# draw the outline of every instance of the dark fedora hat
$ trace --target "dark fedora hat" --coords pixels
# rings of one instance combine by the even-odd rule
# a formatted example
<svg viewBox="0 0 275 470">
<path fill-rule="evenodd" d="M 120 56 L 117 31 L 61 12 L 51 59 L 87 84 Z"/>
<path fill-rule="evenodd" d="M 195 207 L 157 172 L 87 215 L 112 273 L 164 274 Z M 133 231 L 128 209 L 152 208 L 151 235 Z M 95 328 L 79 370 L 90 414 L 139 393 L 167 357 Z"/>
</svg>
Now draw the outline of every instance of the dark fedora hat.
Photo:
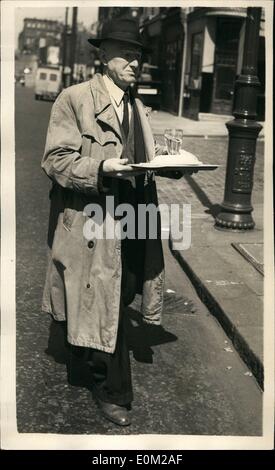
<svg viewBox="0 0 275 470">
<path fill-rule="evenodd" d="M 99 38 L 92 38 L 88 39 L 89 43 L 98 48 L 103 40 L 116 40 L 121 42 L 125 42 L 139 46 L 144 50 L 150 51 L 144 44 L 142 37 L 139 31 L 139 22 L 132 18 L 123 17 L 125 18 L 120 18 L 114 19 L 108 22 L 104 23 L 102 30 L 101 37 Z"/>
</svg>

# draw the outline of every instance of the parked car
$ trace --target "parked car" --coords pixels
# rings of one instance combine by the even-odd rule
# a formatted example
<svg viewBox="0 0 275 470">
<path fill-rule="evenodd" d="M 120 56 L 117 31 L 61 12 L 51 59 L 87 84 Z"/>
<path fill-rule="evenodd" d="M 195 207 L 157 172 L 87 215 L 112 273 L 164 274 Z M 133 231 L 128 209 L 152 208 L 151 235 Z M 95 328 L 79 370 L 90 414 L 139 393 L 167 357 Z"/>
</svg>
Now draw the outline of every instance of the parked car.
<svg viewBox="0 0 275 470">
<path fill-rule="evenodd" d="M 40 99 L 46 99 L 54 101 L 60 92 L 62 87 L 62 80 L 61 71 L 58 67 L 42 66 L 37 69 L 36 77 L 35 82 L 35 99 L 39 100 Z"/>
</svg>

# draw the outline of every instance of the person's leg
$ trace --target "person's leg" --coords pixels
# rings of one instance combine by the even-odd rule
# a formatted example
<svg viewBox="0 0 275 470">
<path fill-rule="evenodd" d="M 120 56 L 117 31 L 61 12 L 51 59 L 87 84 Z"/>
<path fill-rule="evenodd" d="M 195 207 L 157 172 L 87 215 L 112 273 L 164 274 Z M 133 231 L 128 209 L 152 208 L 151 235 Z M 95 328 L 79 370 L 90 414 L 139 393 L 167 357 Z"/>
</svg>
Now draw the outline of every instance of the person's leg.
<svg viewBox="0 0 275 470">
<path fill-rule="evenodd" d="M 102 401 L 119 405 L 128 405 L 133 399 L 130 360 L 128 347 L 126 339 L 125 328 L 125 317 L 123 306 L 120 309 L 120 314 L 117 338 L 116 348 L 113 354 L 107 353 L 103 351 L 93 349 L 90 353 L 93 382 L 93 392 L 96 398 L 98 398 Z"/>
<path fill-rule="evenodd" d="M 67 371 L 69 384 L 74 386 L 91 387 L 91 378 L 90 369 L 89 365 L 87 361 L 88 359 L 89 349 L 85 347 L 75 346 L 68 343 Z"/>
</svg>

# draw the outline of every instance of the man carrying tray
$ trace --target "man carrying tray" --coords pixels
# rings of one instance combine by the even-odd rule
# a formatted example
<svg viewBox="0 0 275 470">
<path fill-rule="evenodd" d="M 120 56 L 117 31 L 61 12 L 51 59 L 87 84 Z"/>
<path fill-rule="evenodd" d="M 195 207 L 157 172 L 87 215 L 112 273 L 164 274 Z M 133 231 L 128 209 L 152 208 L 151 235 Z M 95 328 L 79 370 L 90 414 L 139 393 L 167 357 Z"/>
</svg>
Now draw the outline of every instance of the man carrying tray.
<svg viewBox="0 0 275 470">
<path fill-rule="evenodd" d="M 50 256 L 43 298 L 43 310 L 49 313 L 58 321 L 67 321 L 67 341 L 71 346 L 71 357 L 87 356 L 87 350 L 92 364 L 91 375 L 94 396 L 103 415 L 112 422 L 122 426 L 131 424 L 128 410 L 133 398 L 129 355 L 125 332 L 125 309 L 134 299 L 137 293 L 142 296 L 141 312 L 144 323 L 150 325 L 160 325 L 163 302 L 164 266 L 160 226 L 156 239 L 143 239 L 93 238 L 88 240 L 82 232 L 87 219 L 84 209 L 92 203 L 100 206 L 104 214 L 103 226 L 105 230 L 110 216 L 106 211 L 106 201 L 108 196 L 113 198 L 115 208 L 122 203 L 131 204 L 137 213 L 138 204 L 158 204 L 153 172 L 137 171 L 129 164 L 150 161 L 155 157 L 154 141 L 144 106 L 131 92 L 131 87 L 136 81 L 141 61 L 143 46 L 137 23 L 132 19 L 123 18 L 109 24 L 103 31 L 101 39 L 89 39 L 90 43 L 99 48 L 104 70 L 103 74 L 96 74 L 90 81 L 69 87 L 60 94 L 52 109 L 42 167 L 53 183 L 50 195 L 51 205 L 48 238 Z M 120 217 L 114 217 L 111 223 L 120 224 Z"/>
</svg>

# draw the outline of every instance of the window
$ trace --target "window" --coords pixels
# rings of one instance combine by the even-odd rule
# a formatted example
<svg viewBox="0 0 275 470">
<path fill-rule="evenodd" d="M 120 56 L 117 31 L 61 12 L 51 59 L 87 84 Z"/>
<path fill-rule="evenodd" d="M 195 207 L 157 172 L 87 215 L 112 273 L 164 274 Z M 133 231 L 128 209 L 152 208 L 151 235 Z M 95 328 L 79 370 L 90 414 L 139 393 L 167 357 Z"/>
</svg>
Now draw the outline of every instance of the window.
<svg viewBox="0 0 275 470">
<path fill-rule="evenodd" d="M 39 77 L 41 81 L 42 80 L 46 80 L 47 76 L 47 74 L 43 72 L 41 72 Z"/>
<path fill-rule="evenodd" d="M 50 81 L 57 81 L 57 75 L 55 74 L 50 74 Z"/>
</svg>

